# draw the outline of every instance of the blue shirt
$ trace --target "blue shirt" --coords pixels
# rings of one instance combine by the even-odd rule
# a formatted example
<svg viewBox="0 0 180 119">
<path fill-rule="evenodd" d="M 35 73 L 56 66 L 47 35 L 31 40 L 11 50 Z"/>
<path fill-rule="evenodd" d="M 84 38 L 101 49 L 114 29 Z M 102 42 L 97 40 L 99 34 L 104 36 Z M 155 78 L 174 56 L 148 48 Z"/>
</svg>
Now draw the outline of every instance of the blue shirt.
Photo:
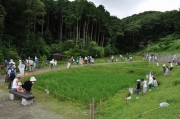
<svg viewBox="0 0 180 119">
<path fill-rule="evenodd" d="M 14 69 L 9 69 L 8 72 L 8 76 L 10 76 L 11 70 L 14 70 L 14 74 L 16 77 L 16 70 Z"/>
</svg>

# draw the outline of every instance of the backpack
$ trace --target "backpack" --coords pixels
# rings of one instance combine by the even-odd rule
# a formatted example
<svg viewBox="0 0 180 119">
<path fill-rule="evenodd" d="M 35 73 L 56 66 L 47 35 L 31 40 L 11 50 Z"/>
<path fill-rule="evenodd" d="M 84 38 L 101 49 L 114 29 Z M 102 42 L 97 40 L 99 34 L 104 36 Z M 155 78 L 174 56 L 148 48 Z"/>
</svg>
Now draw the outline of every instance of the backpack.
<svg viewBox="0 0 180 119">
<path fill-rule="evenodd" d="M 10 76 L 10 77 L 14 77 L 15 79 L 15 69 L 11 69 Z"/>
</svg>

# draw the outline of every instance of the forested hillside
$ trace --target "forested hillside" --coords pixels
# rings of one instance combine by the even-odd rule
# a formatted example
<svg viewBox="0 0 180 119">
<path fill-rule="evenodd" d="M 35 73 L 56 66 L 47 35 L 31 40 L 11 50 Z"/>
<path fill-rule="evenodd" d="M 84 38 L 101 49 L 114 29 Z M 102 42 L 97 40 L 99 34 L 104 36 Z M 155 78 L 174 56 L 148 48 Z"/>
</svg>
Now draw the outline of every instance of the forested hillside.
<svg viewBox="0 0 180 119">
<path fill-rule="evenodd" d="M 150 11 L 138 14 L 122 19 L 110 15 L 103 5 L 95 6 L 95 4 L 86 0 L 76 0 L 72 2 L 65 0 L 0 0 L 0 63 L 5 59 L 23 59 L 29 56 L 34 57 L 35 55 L 41 59 L 45 59 L 50 57 L 50 54 L 57 52 L 63 54 L 67 57 L 76 56 L 85 56 L 90 55 L 100 57 L 108 56 L 112 54 L 131 52 L 134 52 L 147 47 L 150 44 L 162 41 L 162 38 L 167 38 L 167 36 L 171 36 L 167 41 L 180 38 L 180 12 L 175 10 L 175 11 L 160 12 L 156 11 Z"/>
</svg>

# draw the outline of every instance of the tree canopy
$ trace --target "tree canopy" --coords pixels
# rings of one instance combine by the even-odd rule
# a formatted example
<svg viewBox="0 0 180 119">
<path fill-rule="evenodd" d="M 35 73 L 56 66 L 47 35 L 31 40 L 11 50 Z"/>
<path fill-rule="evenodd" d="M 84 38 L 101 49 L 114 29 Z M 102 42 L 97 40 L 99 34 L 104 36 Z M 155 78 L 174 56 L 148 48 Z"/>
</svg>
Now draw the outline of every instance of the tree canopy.
<svg viewBox="0 0 180 119">
<path fill-rule="evenodd" d="M 130 16 L 121 20 L 115 16 L 111 16 L 110 14 L 103 5 L 95 6 L 94 3 L 86 0 L 76 0 L 71 2 L 67 0 L 0 0 L 0 63 L 5 59 L 15 58 L 16 59 L 23 59 L 29 56 L 45 57 L 49 58 L 51 54 L 58 52 L 68 57 L 81 55 L 82 56 L 86 56 L 88 55 L 101 57 L 108 56 L 112 54 L 131 52 L 134 52 L 146 47 L 151 43 L 159 41 L 162 38 L 172 34 L 177 34 L 174 36 L 180 36 L 180 13 L 178 10 L 162 12 L 154 11 L 148 11 Z"/>
</svg>

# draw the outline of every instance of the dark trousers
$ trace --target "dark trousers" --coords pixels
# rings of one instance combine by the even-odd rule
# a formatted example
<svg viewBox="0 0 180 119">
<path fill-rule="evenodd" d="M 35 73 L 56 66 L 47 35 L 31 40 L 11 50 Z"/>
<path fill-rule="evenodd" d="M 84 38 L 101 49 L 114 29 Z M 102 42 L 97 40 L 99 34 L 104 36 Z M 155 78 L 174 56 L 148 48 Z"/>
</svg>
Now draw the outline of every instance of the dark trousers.
<svg viewBox="0 0 180 119">
<path fill-rule="evenodd" d="M 11 89 L 12 85 L 12 83 L 15 77 L 9 77 L 8 82 L 8 89 Z"/>
<path fill-rule="evenodd" d="M 12 83 L 14 81 L 9 78 L 8 81 L 8 89 L 11 89 Z"/>
</svg>

